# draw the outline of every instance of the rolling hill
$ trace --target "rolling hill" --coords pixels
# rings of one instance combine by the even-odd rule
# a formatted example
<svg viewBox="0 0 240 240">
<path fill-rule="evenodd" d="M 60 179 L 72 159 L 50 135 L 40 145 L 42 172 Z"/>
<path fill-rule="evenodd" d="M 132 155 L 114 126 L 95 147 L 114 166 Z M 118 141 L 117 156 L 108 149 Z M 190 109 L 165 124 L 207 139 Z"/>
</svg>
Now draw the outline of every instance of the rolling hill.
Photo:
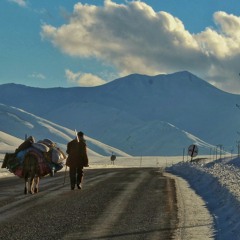
<svg viewBox="0 0 240 240">
<path fill-rule="evenodd" d="M 46 138 L 50 139 L 58 144 L 63 150 L 66 150 L 66 146 L 69 141 L 75 138 L 75 131 L 66 128 L 29 113 L 23 110 L 14 107 L 10 107 L 2 104 L 0 104 L 0 122 L 1 126 L 0 135 L 0 153 L 12 152 L 24 141 L 25 135 L 34 137 L 36 141 L 41 140 Z M 112 152 L 119 156 L 129 156 L 129 155 L 117 149 L 102 143 L 90 137 L 86 136 L 87 143 L 88 147 L 88 152 L 89 156 L 106 156 L 111 155 Z"/>
</svg>

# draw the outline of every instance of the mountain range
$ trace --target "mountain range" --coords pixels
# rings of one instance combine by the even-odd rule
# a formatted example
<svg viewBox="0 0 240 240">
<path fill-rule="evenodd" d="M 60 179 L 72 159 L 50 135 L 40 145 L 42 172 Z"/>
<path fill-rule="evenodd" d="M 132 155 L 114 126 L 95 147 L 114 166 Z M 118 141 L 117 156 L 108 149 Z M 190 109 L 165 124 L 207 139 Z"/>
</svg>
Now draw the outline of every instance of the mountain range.
<svg viewBox="0 0 240 240">
<path fill-rule="evenodd" d="M 58 125 L 71 131 L 75 129 L 80 130 L 90 137 L 130 155 L 181 155 L 183 150 L 193 143 L 199 145 L 201 153 L 209 153 L 209 150 L 220 144 L 228 150 L 235 148 L 240 128 L 240 111 L 236 106 L 240 101 L 240 95 L 232 94 L 220 90 L 189 72 L 184 71 L 166 75 L 149 76 L 136 74 L 117 79 L 104 85 L 93 87 L 51 88 L 36 88 L 22 85 L 10 84 L 0 84 L 0 102 L 6 107 L 12 106 Z M 2 131 L 9 133 L 10 131 L 9 126 L 4 126 L 0 117 Z M 6 115 L 3 109 L 1 114 Z M 13 133 L 9 134 L 20 137 Z"/>
</svg>

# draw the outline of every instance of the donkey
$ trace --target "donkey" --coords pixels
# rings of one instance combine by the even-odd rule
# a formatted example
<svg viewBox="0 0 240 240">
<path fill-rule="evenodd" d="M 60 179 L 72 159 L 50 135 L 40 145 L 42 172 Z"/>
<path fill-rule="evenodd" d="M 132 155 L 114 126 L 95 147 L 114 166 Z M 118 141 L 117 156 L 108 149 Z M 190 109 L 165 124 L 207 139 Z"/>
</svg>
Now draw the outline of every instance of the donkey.
<svg viewBox="0 0 240 240">
<path fill-rule="evenodd" d="M 39 189 L 39 183 L 40 179 L 39 168 L 38 160 L 36 155 L 30 152 L 29 152 L 25 155 L 23 163 L 23 175 L 25 182 L 24 194 L 31 193 L 31 194 L 38 193 Z"/>
</svg>

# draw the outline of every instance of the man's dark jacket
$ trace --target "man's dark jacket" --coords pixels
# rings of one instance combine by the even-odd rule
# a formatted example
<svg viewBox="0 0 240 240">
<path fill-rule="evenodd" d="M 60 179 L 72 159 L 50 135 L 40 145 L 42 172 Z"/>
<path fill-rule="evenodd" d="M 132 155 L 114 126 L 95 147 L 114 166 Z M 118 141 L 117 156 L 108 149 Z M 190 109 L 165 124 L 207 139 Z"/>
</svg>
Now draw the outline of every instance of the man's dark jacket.
<svg viewBox="0 0 240 240">
<path fill-rule="evenodd" d="M 67 160 L 66 165 L 70 167 L 73 167 L 80 168 L 88 166 L 88 161 L 87 150 L 85 140 L 80 138 L 78 143 L 77 139 L 75 139 L 68 143 L 67 148 L 68 157 Z"/>
</svg>

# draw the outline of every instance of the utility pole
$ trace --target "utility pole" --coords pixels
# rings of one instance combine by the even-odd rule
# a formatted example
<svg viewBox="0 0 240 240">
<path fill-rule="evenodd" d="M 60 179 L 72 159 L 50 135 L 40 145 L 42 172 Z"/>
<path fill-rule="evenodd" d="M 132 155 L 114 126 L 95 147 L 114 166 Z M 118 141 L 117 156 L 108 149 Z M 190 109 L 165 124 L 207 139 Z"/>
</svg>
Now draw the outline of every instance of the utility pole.
<svg viewBox="0 0 240 240">
<path fill-rule="evenodd" d="M 240 155 L 240 141 L 238 139 L 237 143 L 238 155 L 238 159 Z"/>
<path fill-rule="evenodd" d="M 222 144 L 218 144 L 217 147 L 219 147 L 220 153 L 219 151 L 220 158 L 221 160 L 222 156 L 222 151 L 223 145 Z"/>
<path fill-rule="evenodd" d="M 218 147 L 219 149 L 219 159 L 223 158 L 222 157 L 222 151 L 223 145 L 222 144 L 218 144 L 217 146 L 216 144 L 216 161 L 217 159 Z"/>
<path fill-rule="evenodd" d="M 237 143 L 238 153 L 238 159 L 240 155 L 240 142 L 238 139 Z M 240 111 L 240 105 L 238 104 L 236 104 L 236 106 Z M 237 132 L 238 134 L 240 133 L 238 132 Z M 240 77 L 240 72 L 239 75 Z"/>
</svg>

